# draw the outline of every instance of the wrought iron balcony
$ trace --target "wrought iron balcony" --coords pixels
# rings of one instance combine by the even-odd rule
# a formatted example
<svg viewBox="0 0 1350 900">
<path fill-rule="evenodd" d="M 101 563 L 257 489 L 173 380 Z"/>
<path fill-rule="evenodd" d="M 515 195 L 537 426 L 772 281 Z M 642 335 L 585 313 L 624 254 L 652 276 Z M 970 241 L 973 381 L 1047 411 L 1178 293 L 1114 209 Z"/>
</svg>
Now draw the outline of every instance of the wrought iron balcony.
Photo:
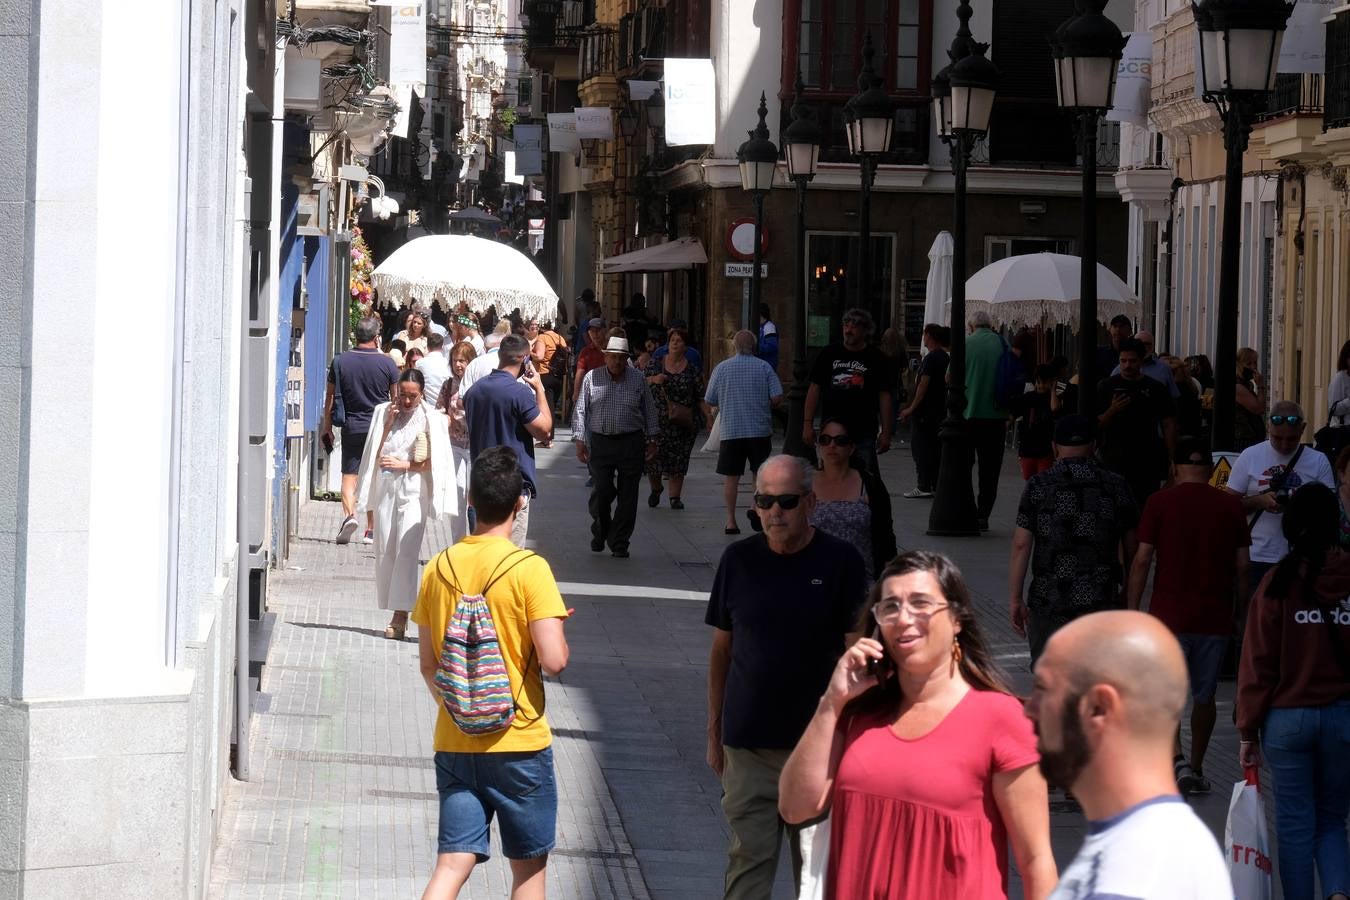
<svg viewBox="0 0 1350 900">
<path fill-rule="evenodd" d="M 593 26 L 582 34 L 579 51 L 579 81 L 583 84 L 589 80 L 601 75 L 614 75 L 616 71 L 617 32 L 613 29 Z"/>
<path fill-rule="evenodd" d="M 1319 116 L 1323 114 L 1324 90 L 1324 76 L 1320 74 L 1303 75 L 1294 73 L 1277 75 L 1275 89 L 1271 92 L 1266 110 L 1258 117 L 1260 121 L 1299 115 Z"/>
<path fill-rule="evenodd" d="M 665 54 L 665 8 L 648 6 L 621 17 L 618 33 L 617 65 L 620 72 L 637 73 L 662 59 Z"/>
<path fill-rule="evenodd" d="M 528 19 L 526 34 L 527 50 L 532 51 L 555 49 L 575 50 L 579 46 L 582 31 L 588 23 L 586 17 L 588 4 L 580 0 L 527 0 L 522 11 Z"/>
</svg>

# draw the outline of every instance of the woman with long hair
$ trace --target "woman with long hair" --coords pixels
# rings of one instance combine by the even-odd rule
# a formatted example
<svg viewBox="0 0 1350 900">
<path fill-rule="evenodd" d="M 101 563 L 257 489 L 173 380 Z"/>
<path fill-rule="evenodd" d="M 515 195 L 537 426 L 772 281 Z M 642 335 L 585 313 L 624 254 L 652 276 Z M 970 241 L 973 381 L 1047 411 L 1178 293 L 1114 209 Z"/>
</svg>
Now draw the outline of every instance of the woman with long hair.
<svg viewBox="0 0 1350 900">
<path fill-rule="evenodd" d="M 477 355 L 472 344 L 465 341 L 452 346 L 449 357 L 451 376 L 443 383 L 435 408 L 445 414 L 448 421 L 451 455 L 455 480 L 455 505 L 459 514 L 452 523 L 451 539 L 454 543 L 468 533 L 467 498 L 471 457 L 466 414 L 459 388 L 461 380 L 468 365 Z"/>
<path fill-rule="evenodd" d="M 1237 722 L 1241 740 L 1239 755 L 1242 766 L 1260 767 L 1263 754 L 1273 777 L 1280 880 L 1286 900 L 1313 900 L 1314 896 L 1345 899 L 1350 892 L 1350 851 L 1347 847 L 1346 821 L 1350 806 L 1350 616 L 1350 556 L 1337 547 L 1340 511 L 1334 492 L 1317 482 L 1293 491 L 1280 522 L 1291 551 L 1263 581 L 1249 608 L 1238 681 Z M 1314 867 L 1321 885 L 1321 893 L 1314 893 Z"/>
<path fill-rule="evenodd" d="M 378 607 L 393 611 L 384 637 L 401 641 L 405 636 L 407 619 L 417 595 L 421 545 L 427 518 L 458 515 L 452 500 L 454 495 L 448 421 L 423 396 L 424 378 L 420 370 L 408 369 L 400 376 L 394 401 L 377 406 L 372 415 L 371 427 L 361 463 L 357 495 L 358 510 L 375 510 L 375 552 Z"/>
<path fill-rule="evenodd" d="M 394 335 L 394 340 L 402 340 L 407 351 L 417 348 L 423 353 L 427 353 L 428 320 L 425 313 L 417 309 L 411 309 L 406 318 L 404 328 Z"/>
<path fill-rule="evenodd" d="M 826 897 L 838 899 L 926 900 L 937 897 L 982 900 L 1007 897 L 1009 843 L 1023 879 L 1024 897 L 1044 900 L 1058 880 L 1050 843 L 1047 785 L 1037 766 L 1036 738 L 1018 700 L 1012 696 L 982 636 L 968 590 L 958 569 L 946 556 L 926 551 L 909 551 L 889 562 L 873 587 L 860 629 L 871 631 L 841 657 L 817 711 L 779 778 L 780 813 L 788 823 L 801 823 L 830 812 L 830 849 Z"/>
<path fill-rule="evenodd" d="M 812 482 L 817 504 L 810 520 L 811 525 L 856 547 L 862 555 L 867 584 L 871 584 L 875 576 L 897 554 L 890 497 L 882 480 L 856 464 L 854 455 L 855 441 L 844 424 L 836 419 L 826 419 L 816 436 L 821 468 Z"/>
<path fill-rule="evenodd" d="M 703 381 L 700 371 L 687 356 L 688 332 L 679 328 L 672 328 L 668 334 L 668 353 L 662 358 L 649 360 L 643 372 L 655 401 L 660 426 L 658 454 L 644 465 L 651 489 L 648 500 L 649 508 L 658 506 L 663 488 L 663 476 L 669 483 L 671 509 L 684 510 L 682 492 L 696 435 L 702 427 L 701 398 L 703 394 Z M 681 417 L 678 422 L 671 414 L 676 413 Z"/>
</svg>

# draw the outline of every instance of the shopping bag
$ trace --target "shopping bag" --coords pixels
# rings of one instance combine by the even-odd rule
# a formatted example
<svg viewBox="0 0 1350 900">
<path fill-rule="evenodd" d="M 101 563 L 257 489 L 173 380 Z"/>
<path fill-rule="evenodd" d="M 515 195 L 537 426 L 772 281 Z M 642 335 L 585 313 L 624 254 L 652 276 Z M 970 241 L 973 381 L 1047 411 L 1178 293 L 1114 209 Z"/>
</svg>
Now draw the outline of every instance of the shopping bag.
<svg viewBox="0 0 1350 900">
<path fill-rule="evenodd" d="M 1255 768 L 1246 768 L 1246 779 L 1234 784 L 1225 831 L 1224 846 L 1236 900 L 1269 900 L 1272 896 L 1272 863 L 1269 854 L 1268 834 L 1264 808 L 1259 788 L 1259 771 Z"/>
<path fill-rule="evenodd" d="M 721 418 L 719 414 L 714 420 L 712 425 L 709 430 L 709 436 L 701 449 L 703 452 L 714 453 L 718 452 L 720 445 L 720 428 Z"/>
<path fill-rule="evenodd" d="M 830 841 L 830 821 L 828 817 L 802 829 L 800 835 L 802 858 L 802 868 L 799 893 L 796 900 L 824 900 Z"/>
</svg>

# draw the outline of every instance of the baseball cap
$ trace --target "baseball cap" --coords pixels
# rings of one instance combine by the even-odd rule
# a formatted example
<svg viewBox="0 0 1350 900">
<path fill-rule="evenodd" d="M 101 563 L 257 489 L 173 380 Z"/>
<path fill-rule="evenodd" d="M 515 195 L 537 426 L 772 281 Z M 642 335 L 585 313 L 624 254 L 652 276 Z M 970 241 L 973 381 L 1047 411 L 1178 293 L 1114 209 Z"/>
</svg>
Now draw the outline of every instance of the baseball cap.
<svg viewBox="0 0 1350 900">
<path fill-rule="evenodd" d="M 1060 446 L 1069 447 L 1085 446 L 1094 442 L 1096 438 L 1096 429 L 1094 424 L 1089 418 L 1079 415 L 1069 415 L 1059 419 L 1056 423 L 1054 431 L 1054 443 Z"/>
<path fill-rule="evenodd" d="M 587 324 L 587 328 L 604 328 L 606 323 L 604 319 L 596 317 L 589 320 Z"/>
<path fill-rule="evenodd" d="M 1185 437 L 1178 441 L 1174 455 L 1173 462 L 1177 465 L 1211 466 L 1213 464 L 1211 451 L 1209 445 L 1205 442 L 1196 438 Z"/>
</svg>

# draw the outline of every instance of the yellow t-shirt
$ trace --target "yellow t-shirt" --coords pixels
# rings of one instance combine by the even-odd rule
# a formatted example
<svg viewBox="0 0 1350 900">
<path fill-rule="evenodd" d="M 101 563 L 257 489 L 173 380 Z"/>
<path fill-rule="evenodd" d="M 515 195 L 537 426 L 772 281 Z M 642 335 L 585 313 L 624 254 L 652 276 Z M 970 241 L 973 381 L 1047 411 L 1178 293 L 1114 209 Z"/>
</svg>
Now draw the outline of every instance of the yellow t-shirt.
<svg viewBox="0 0 1350 900">
<path fill-rule="evenodd" d="M 439 702 L 434 738 L 434 751 L 471 753 L 537 751 L 551 745 L 551 732 L 544 714 L 544 686 L 528 625 L 533 620 L 568 616 L 549 564 L 537 554 L 524 555 L 508 540 L 501 537 L 468 536 L 430 560 L 426 567 L 411 619 L 422 629 L 430 629 L 438 654 L 447 625 L 461 594 L 457 588 L 469 593 L 480 593 L 497 571 L 500 577 L 486 595 L 518 709 L 510 727 L 494 734 L 472 736 L 462 733 Z M 520 558 L 497 568 L 512 553 Z M 528 667 L 524 677 L 525 689 L 521 689 L 522 673 Z"/>
</svg>

